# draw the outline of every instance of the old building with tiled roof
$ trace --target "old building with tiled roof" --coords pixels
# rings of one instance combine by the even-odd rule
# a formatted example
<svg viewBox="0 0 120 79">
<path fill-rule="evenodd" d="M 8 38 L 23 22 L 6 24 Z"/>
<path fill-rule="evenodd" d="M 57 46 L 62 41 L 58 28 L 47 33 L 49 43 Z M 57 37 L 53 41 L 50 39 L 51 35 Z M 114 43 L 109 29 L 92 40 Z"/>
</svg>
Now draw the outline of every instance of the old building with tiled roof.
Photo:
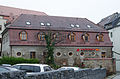
<svg viewBox="0 0 120 79">
<path fill-rule="evenodd" d="M 109 32 L 102 28 L 85 18 L 64 17 L 54 16 L 42 16 L 34 15 L 22 14 L 14 21 L 9 25 L 5 27 L 7 27 L 2 34 L 3 39 L 2 44 L 2 55 L 5 56 L 23 57 L 26 58 L 38 58 L 42 64 L 43 62 L 44 64 L 44 57 L 45 53 L 47 53 L 45 46 L 46 46 L 45 37 L 44 33 L 46 33 L 49 31 L 53 33 L 53 36 L 57 37 L 58 40 L 62 39 L 59 43 L 55 44 L 54 55 L 55 60 L 56 64 L 63 66 L 73 66 L 77 65 L 79 66 L 84 62 L 85 67 L 93 68 L 96 67 L 106 67 L 109 72 L 114 72 L 114 62 L 112 58 L 112 43 L 109 38 L 108 33 Z"/>
<path fill-rule="evenodd" d="M 30 10 L 24 9 L 16 8 L 5 6 L 0 5 L 0 47 L 1 45 L 1 34 L 6 27 L 4 25 L 7 23 L 11 22 L 11 21 L 16 19 L 20 14 L 28 14 L 41 15 L 47 15 L 47 14 L 43 12 Z M 0 49 L 1 50 L 1 46 Z M 0 52 L 1 52 L 2 51 L 0 51 Z M 1 55 L 0 54 L 0 56 L 1 56 Z"/>
<path fill-rule="evenodd" d="M 106 17 L 101 20 L 98 24 L 100 25 L 105 29 L 109 31 L 109 35 L 110 39 L 113 43 L 113 47 L 112 50 L 114 54 L 113 55 L 114 58 L 116 58 L 116 71 L 119 71 L 120 73 L 120 48 L 119 50 L 120 46 L 120 36 L 119 38 L 120 34 L 120 13 L 116 12 L 117 13 L 113 13 L 113 14 Z"/>
</svg>

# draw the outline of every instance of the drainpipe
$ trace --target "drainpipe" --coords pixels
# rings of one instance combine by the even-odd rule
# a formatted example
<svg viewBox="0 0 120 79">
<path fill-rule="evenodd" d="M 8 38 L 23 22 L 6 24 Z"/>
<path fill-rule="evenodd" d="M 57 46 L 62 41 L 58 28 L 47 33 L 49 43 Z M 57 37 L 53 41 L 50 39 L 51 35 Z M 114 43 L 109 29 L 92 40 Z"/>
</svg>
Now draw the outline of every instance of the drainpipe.
<svg viewBox="0 0 120 79">
<path fill-rule="evenodd" d="M 2 37 L 1 40 L 1 50 L 0 51 L 1 51 L 0 55 L 2 58 Z"/>
<path fill-rule="evenodd" d="M 12 58 L 12 46 L 10 46 L 10 52 Z"/>
</svg>

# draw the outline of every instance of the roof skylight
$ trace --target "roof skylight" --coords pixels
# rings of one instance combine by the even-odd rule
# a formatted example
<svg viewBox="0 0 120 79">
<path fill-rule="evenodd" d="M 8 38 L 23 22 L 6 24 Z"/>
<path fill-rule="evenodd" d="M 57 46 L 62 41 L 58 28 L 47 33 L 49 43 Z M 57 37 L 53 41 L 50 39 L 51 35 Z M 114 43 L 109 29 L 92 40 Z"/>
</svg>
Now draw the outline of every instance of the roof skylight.
<svg viewBox="0 0 120 79">
<path fill-rule="evenodd" d="M 42 22 L 39 24 L 42 26 L 46 25 Z"/>
<path fill-rule="evenodd" d="M 80 25 L 76 24 L 76 27 L 80 27 Z"/>
<path fill-rule="evenodd" d="M 72 27 L 74 27 L 74 24 L 69 25 Z"/>
<path fill-rule="evenodd" d="M 26 25 L 31 25 L 31 22 L 30 21 L 26 21 Z"/>
<path fill-rule="evenodd" d="M 51 24 L 50 23 L 46 23 L 47 26 L 51 26 Z"/>
<path fill-rule="evenodd" d="M 91 26 L 89 25 L 86 26 L 89 28 L 91 28 Z"/>
</svg>

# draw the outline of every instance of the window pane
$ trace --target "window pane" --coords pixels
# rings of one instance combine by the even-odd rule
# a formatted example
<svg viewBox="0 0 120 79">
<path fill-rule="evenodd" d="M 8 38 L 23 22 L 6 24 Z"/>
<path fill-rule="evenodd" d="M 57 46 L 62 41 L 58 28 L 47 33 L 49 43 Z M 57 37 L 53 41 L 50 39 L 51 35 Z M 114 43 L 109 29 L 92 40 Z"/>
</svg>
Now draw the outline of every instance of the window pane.
<svg viewBox="0 0 120 79">
<path fill-rule="evenodd" d="M 33 66 L 23 65 L 19 68 L 22 70 L 26 70 L 26 72 L 40 72 L 40 67 L 38 66 Z"/>
<path fill-rule="evenodd" d="M 27 33 L 23 31 L 23 32 L 20 33 L 20 39 L 23 40 L 27 40 Z"/>
<path fill-rule="evenodd" d="M 105 58 L 105 53 L 107 52 L 102 52 L 101 55 L 102 58 Z"/>
<path fill-rule="evenodd" d="M 35 52 L 30 52 L 30 58 L 36 58 L 36 56 Z"/>
</svg>

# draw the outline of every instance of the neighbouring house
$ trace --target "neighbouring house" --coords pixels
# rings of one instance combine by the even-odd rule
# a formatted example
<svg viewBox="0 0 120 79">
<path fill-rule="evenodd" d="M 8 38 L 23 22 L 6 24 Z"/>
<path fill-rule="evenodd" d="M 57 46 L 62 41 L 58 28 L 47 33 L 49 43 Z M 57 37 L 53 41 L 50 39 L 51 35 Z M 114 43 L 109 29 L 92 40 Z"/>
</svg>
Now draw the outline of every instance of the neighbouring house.
<svg viewBox="0 0 120 79">
<path fill-rule="evenodd" d="M 2 32 L 2 38 L 3 36 L 2 43 L 2 56 L 10 56 L 28 58 L 36 58 L 40 60 L 40 63 L 44 63 L 44 58 L 47 52 L 46 50 L 45 33 L 52 32 L 56 40 L 61 40 L 59 43 L 55 44 L 54 54 L 55 62 L 57 65 L 66 66 L 79 66 L 84 64 L 85 67 L 92 68 L 99 67 L 103 67 L 107 68 L 108 72 L 115 72 L 115 63 L 112 57 L 112 43 L 109 38 L 108 31 L 102 28 L 85 18 L 64 17 L 54 16 L 42 16 L 26 14 L 21 14 L 17 19 L 7 26 L 6 25 L 6 29 Z"/>
<path fill-rule="evenodd" d="M 116 71 L 119 71 L 120 73 L 120 36 L 119 38 L 120 34 L 120 13 L 117 12 L 104 18 L 98 23 L 100 26 L 109 31 L 109 35 L 110 39 L 113 43 L 113 49 L 112 50 L 114 54 L 113 55 L 114 58 L 116 58 Z"/>
<path fill-rule="evenodd" d="M 20 14 L 28 14 L 41 15 L 48 15 L 46 13 L 37 11 L 30 10 L 15 8 L 11 7 L 3 6 L 0 5 L 0 57 L 1 55 L 1 36 L 2 38 L 1 34 L 6 27 L 5 26 L 6 23 L 10 23 L 13 19 L 14 21 L 16 17 L 17 18 Z"/>
</svg>

